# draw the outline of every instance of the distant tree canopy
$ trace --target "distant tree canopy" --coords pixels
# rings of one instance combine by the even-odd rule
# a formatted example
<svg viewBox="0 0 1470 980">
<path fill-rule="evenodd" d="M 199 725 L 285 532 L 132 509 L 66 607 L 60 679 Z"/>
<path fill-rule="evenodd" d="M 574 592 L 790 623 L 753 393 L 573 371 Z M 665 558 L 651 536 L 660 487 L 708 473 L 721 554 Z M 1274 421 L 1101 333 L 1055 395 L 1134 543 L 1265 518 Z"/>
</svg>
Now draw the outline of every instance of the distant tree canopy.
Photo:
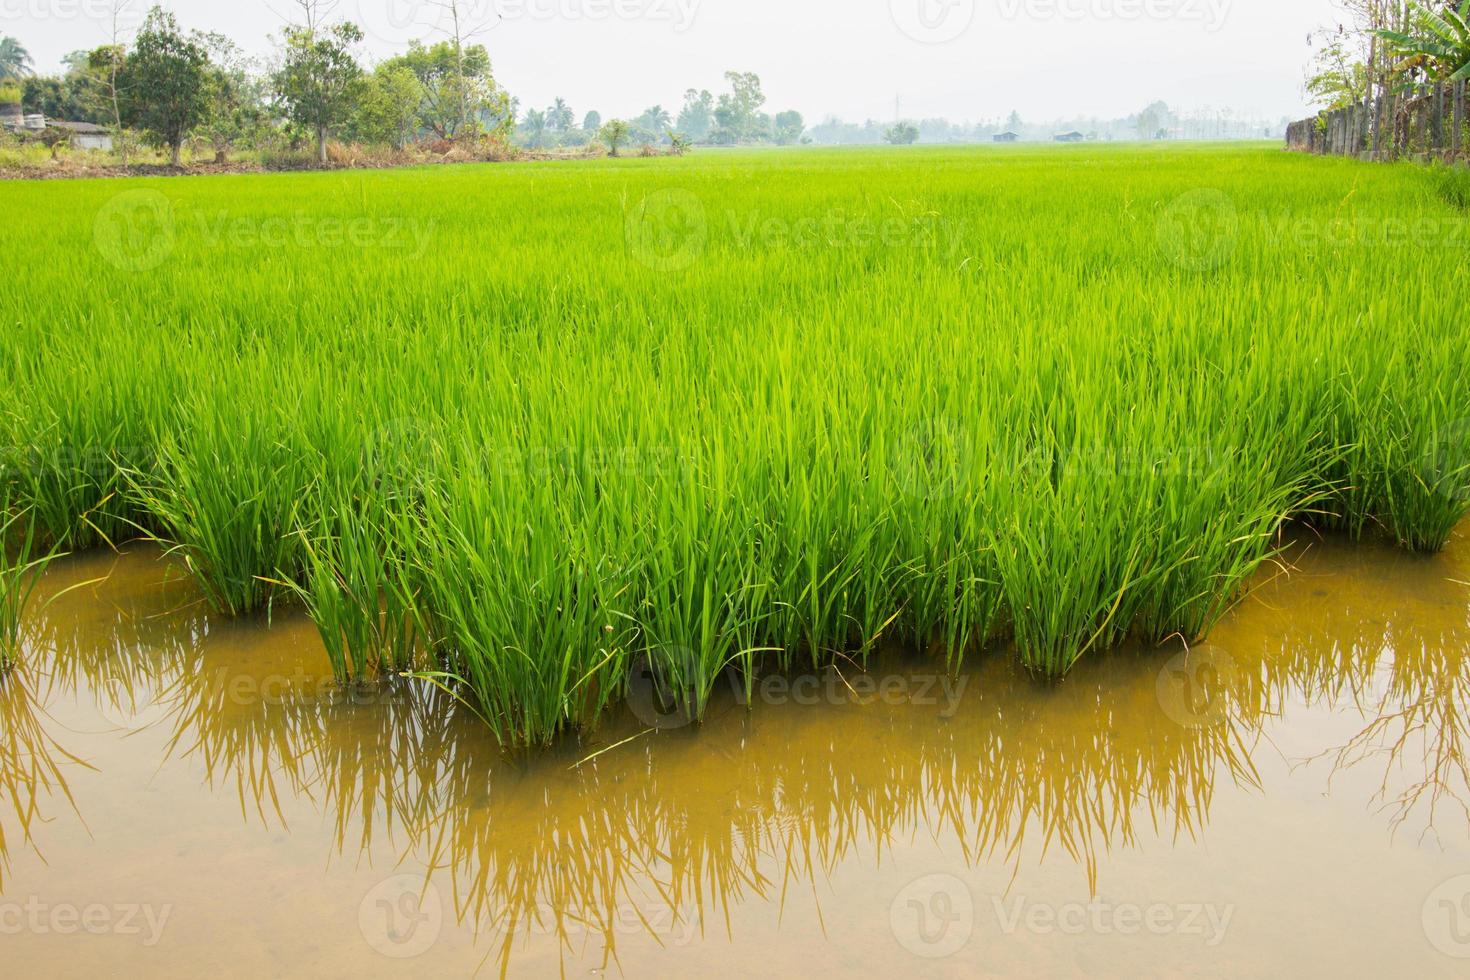
<svg viewBox="0 0 1470 980">
<path fill-rule="evenodd" d="M 800 141 L 805 130 L 805 122 L 801 113 L 793 110 L 779 113 L 774 117 L 774 139 L 778 144 L 787 145 Z"/>
<path fill-rule="evenodd" d="M 683 108 L 676 120 L 677 130 L 692 140 L 698 142 L 709 138 L 714 122 L 714 97 L 709 91 L 692 89 L 686 90 Z"/>
<path fill-rule="evenodd" d="M 885 133 L 885 140 L 892 145 L 910 145 L 916 143 L 920 134 L 918 127 L 908 122 L 898 122 Z"/>
<path fill-rule="evenodd" d="M 713 135 L 714 142 L 731 144 L 758 139 L 762 136 L 762 129 L 769 131 L 769 127 L 763 127 L 760 112 L 766 101 L 759 76 L 753 73 L 727 72 L 725 76 L 733 91 L 720 95 L 714 109 L 716 129 Z"/>
</svg>

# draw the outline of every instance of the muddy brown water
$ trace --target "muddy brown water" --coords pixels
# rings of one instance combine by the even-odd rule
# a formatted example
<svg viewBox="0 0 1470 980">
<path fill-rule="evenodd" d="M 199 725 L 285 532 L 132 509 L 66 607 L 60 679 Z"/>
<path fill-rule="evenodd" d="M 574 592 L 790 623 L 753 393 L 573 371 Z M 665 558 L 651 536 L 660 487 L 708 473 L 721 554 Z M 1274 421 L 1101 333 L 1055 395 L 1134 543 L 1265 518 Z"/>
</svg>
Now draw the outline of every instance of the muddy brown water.
<svg viewBox="0 0 1470 980">
<path fill-rule="evenodd" d="M 62 594 L 33 617 L 23 665 L 0 683 L 0 972 L 10 976 L 544 975 L 1333 976 L 1470 976 L 1470 614 L 1470 531 L 1462 529 L 1445 554 L 1426 560 L 1377 545 L 1311 541 L 1292 550 L 1290 575 L 1270 574 L 1204 647 L 1132 651 L 1090 661 L 1061 685 L 1038 685 L 995 656 L 950 681 L 915 662 L 891 657 L 868 674 L 763 684 L 751 710 L 723 694 L 703 727 L 645 735 L 647 704 L 586 740 L 526 759 L 504 758 L 476 721 L 441 692 L 413 681 L 337 690 L 312 626 L 294 613 L 248 624 L 212 617 L 177 567 L 149 548 L 64 560 L 47 573 L 42 596 Z"/>
</svg>

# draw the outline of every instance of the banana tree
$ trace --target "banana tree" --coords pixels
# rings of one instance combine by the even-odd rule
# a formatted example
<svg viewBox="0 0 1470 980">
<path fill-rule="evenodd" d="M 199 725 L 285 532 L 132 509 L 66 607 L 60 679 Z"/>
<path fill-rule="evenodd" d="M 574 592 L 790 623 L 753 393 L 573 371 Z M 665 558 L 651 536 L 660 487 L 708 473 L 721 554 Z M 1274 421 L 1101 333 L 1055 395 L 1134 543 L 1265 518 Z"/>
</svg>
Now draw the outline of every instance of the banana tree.
<svg viewBox="0 0 1470 980">
<path fill-rule="evenodd" d="M 1457 5 L 1448 3 L 1442 11 L 1427 6 L 1420 0 L 1409 0 L 1410 20 L 1406 30 L 1379 30 L 1376 34 L 1387 42 L 1393 55 L 1399 59 L 1396 69 L 1412 80 L 1432 82 L 1457 82 L 1470 78 L 1470 0 L 1461 0 Z"/>
</svg>

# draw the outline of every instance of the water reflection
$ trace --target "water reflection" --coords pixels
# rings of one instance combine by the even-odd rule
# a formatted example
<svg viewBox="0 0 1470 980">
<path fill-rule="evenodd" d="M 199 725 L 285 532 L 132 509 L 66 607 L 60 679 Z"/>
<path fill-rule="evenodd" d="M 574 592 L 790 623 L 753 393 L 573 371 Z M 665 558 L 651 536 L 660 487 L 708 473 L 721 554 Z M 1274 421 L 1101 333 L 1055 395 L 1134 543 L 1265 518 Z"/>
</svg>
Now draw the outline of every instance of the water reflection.
<svg viewBox="0 0 1470 980">
<path fill-rule="evenodd" d="M 0 675 L 0 894 L 4 889 L 12 850 L 24 848 L 38 849 L 37 830 L 55 815 L 56 809 L 76 809 L 68 782 L 68 768 L 86 766 L 83 761 L 69 752 L 53 732 L 42 701 L 37 697 L 32 678 L 25 672 L 17 670 Z"/>
<path fill-rule="evenodd" d="M 769 697 L 750 712 L 728 695 L 699 731 L 640 738 L 637 719 L 616 719 L 598 734 L 529 761 L 506 759 L 470 713 L 437 688 L 400 680 L 342 690 L 332 686 L 310 625 L 290 616 L 272 625 L 216 621 L 168 564 L 146 550 L 116 561 L 106 585 L 65 595 L 40 619 L 27 663 L 0 687 L 5 739 L 0 740 L 0 872 L 6 850 L 35 844 L 44 803 L 70 800 L 65 773 L 79 763 L 46 728 L 46 704 L 84 700 L 124 738 L 142 730 L 165 733 L 161 764 L 196 765 L 211 789 L 232 789 L 244 820 L 286 829 L 303 801 L 333 825 L 334 858 L 390 853 L 397 866 L 446 885 L 459 922 L 481 936 L 487 959 L 504 973 L 528 936 L 543 937 L 577 956 L 588 946 L 616 964 L 619 938 L 635 928 L 660 940 L 731 932 L 731 910 L 747 902 L 820 904 L 818 888 L 845 862 L 881 862 L 894 843 L 930 836 L 968 866 L 991 863 L 1017 873 L 1027 861 L 1073 861 L 1094 894 L 1111 851 L 1203 835 L 1218 789 L 1258 787 L 1256 760 L 1275 723 L 1304 709 L 1359 712 L 1361 732 L 1301 758 L 1302 767 L 1339 772 L 1379 766 L 1390 827 L 1464 834 L 1437 821 L 1446 811 L 1470 822 L 1465 747 L 1470 666 L 1465 590 L 1449 582 L 1457 558 L 1403 565 L 1390 552 L 1319 547 L 1300 557 L 1301 573 L 1265 589 L 1203 649 L 1135 651 L 1095 660 L 1058 685 L 1038 685 L 999 654 L 972 668 L 957 711 L 924 698 L 926 665 L 891 655 L 873 673 L 903 680 L 894 699 L 819 696 L 815 705 Z M 46 584 L 54 592 L 97 572 L 86 561 L 59 565 Z M 850 692 L 850 679 L 818 690 Z"/>
</svg>

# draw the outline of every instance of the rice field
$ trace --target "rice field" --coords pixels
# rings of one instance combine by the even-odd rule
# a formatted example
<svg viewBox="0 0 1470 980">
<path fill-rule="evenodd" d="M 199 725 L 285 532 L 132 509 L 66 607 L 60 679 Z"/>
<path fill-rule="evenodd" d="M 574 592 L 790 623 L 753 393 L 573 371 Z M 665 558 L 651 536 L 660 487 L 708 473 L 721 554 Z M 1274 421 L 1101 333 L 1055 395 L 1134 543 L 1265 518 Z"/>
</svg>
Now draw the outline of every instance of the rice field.
<svg viewBox="0 0 1470 980">
<path fill-rule="evenodd" d="M 1039 676 L 1060 677 L 1084 657 L 1128 643 L 1201 638 L 1233 606 L 1292 520 L 1355 536 L 1382 526 L 1407 550 L 1436 551 L 1470 509 L 1470 389 L 1466 355 L 1467 217 L 1431 171 L 1283 154 L 1275 146 L 1181 147 L 1177 145 L 703 153 L 691 157 L 210 178 L 0 184 L 12 260 L 0 303 L 6 397 L 0 411 L 9 584 L 40 549 L 82 550 L 152 536 L 178 553 L 218 611 L 246 618 L 299 602 L 316 621 L 339 678 L 414 670 L 465 698 L 506 746 L 537 746 L 596 721 L 647 676 L 661 699 L 699 715 L 724 678 L 863 662 L 883 645 L 916 647 L 951 668 L 984 651 L 1018 658 Z M 19 614 L 6 583 L 0 626 Z"/>
</svg>

